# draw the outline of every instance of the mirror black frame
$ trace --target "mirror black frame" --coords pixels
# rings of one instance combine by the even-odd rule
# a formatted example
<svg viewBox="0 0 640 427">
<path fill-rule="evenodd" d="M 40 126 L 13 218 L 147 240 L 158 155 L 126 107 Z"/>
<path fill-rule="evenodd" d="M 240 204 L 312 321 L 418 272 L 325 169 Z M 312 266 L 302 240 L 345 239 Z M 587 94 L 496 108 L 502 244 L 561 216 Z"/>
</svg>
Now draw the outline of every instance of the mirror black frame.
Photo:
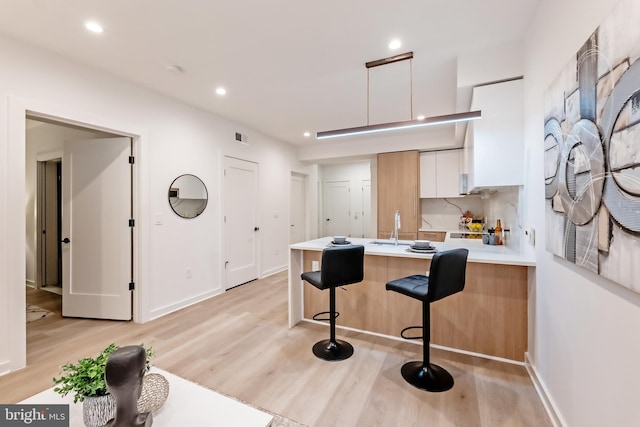
<svg viewBox="0 0 640 427">
<path fill-rule="evenodd" d="M 182 218 L 188 219 L 192 219 L 197 217 L 203 213 L 208 203 L 208 191 L 206 186 L 200 178 L 192 174 L 183 174 L 174 179 L 169 187 L 168 196 L 169 205 L 175 214 Z M 194 185 L 202 187 L 197 189 L 198 191 L 203 190 L 204 192 L 204 198 L 180 198 L 180 183 L 178 182 L 182 177 L 182 181 L 188 179 L 193 182 Z"/>
</svg>

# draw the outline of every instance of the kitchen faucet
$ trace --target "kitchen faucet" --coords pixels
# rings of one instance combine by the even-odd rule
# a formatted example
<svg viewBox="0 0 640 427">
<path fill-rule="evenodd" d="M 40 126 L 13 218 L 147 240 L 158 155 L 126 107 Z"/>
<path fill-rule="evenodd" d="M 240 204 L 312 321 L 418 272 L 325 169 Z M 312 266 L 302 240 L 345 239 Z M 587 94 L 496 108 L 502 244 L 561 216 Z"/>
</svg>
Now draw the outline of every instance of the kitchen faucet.
<svg viewBox="0 0 640 427">
<path fill-rule="evenodd" d="M 398 245 L 398 239 L 399 229 L 401 228 L 400 219 L 400 214 L 399 210 L 395 210 L 394 217 L 394 229 L 391 238 L 394 242 L 395 245 Z"/>
</svg>

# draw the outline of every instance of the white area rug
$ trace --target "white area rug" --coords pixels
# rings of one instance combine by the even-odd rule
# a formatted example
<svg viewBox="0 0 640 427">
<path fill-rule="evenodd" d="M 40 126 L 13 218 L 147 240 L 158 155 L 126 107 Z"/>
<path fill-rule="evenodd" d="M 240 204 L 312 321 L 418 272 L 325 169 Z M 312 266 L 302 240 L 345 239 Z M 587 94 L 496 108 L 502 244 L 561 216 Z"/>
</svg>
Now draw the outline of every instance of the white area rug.
<svg viewBox="0 0 640 427">
<path fill-rule="evenodd" d="M 153 413 L 153 427 L 199 426 L 234 427 L 301 426 L 299 424 L 276 415 L 271 414 L 216 392 L 163 370 L 154 367 L 151 371 L 162 375 L 169 381 L 169 394 L 166 402 L 159 410 Z M 73 397 L 69 395 L 63 397 L 53 391 L 53 387 L 20 402 L 22 404 L 70 404 L 70 427 L 84 427 L 82 415 L 82 404 L 73 404 Z"/>
<path fill-rule="evenodd" d="M 48 310 L 42 308 L 38 306 L 30 304 L 27 304 L 26 309 L 26 321 L 27 323 L 42 319 L 50 316 L 54 314 L 54 313 Z"/>
</svg>

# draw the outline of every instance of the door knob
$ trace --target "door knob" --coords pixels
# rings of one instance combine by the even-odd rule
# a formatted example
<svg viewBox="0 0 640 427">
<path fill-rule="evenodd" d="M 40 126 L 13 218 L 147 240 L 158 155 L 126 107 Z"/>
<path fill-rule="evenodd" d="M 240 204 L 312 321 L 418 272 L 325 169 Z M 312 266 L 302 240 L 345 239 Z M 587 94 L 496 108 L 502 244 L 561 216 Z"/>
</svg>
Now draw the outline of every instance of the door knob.
<svg viewBox="0 0 640 427">
<path fill-rule="evenodd" d="M 66 244 L 69 243 L 70 243 L 70 239 L 68 238 L 63 238 L 65 239 L 61 240 L 61 242 Z"/>
</svg>

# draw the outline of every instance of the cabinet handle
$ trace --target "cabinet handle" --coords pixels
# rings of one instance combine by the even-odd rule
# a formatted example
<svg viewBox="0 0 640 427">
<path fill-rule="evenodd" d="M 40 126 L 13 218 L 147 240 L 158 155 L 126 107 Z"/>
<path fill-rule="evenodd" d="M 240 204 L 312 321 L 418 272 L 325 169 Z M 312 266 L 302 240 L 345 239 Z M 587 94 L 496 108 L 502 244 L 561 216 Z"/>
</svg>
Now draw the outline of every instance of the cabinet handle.
<svg viewBox="0 0 640 427">
<path fill-rule="evenodd" d="M 417 217 L 417 187 L 418 186 L 414 185 L 414 196 L 413 201 L 414 205 L 413 214 L 414 219 L 418 218 Z"/>
</svg>

